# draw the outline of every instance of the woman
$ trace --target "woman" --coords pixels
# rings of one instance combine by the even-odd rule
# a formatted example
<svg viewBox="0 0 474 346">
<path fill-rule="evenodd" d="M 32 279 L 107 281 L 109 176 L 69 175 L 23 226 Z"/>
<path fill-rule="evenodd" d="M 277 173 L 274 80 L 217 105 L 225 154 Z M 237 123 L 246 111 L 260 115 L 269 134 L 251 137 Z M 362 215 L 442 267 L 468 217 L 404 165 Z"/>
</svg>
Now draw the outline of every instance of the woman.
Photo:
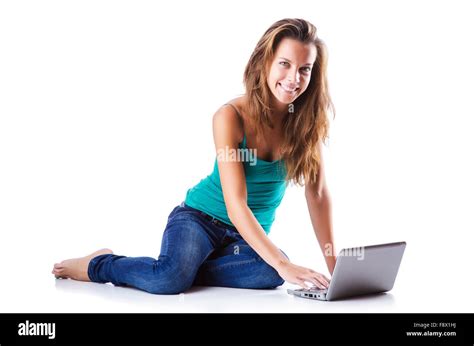
<svg viewBox="0 0 474 346">
<path fill-rule="evenodd" d="M 163 237 L 159 259 L 144 257 L 133 258 L 114 255 L 110 249 L 102 249 L 88 256 L 55 264 L 52 273 L 57 277 L 135 287 L 154 294 L 175 294 L 185 291 L 194 285 L 233 287 L 238 288 L 275 288 L 287 281 L 308 289 L 309 283 L 321 288 L 327 288 L 329 279 L 314 270 L 293 264 L 281 250 L 275 246 L 267 236 L 274 220 L 275 211 L 282 199 L 289 181 L 305 186 L 305 194 L 312 223 L 330 274 L 334 271 L 335 262 L 330 199 L 324 177 L 324 169 L 321 153 L 321 144 L 327 136 L 328 126 L 327 112 L 333 109 L 326 78 L 327 55 L 324 43 L 316 36 L 316 27 L 303 19 L 284 19 L 273 24 L 259 41 L 245 69 L 244 78 L 246 93 L 219 108 L 213 117 L 213 132 L 217 155 L 214 171 L 187 192 L 186 199 L 170 213 Z"/>
</svg>

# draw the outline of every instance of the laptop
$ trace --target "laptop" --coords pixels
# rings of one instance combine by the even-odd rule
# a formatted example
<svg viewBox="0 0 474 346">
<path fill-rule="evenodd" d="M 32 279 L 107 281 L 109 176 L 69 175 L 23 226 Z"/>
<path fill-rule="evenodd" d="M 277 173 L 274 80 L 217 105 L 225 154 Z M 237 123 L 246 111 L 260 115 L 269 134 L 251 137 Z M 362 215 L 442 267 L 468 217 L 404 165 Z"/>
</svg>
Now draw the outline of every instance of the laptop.
<svg viewBox="0 0 474 346">
<path fill-rule="evenodd" d="M 308 289 L 288 289 L 287 292 L 298 297 L 320 300 L 330 301 L 348 297 L 385 292 L 392 289 L 397 275 L 403 254 L 406 246 L 406 242 L 397 242 L 354 248 L 347 248 L 340 251 L 328 289 L 319 289 L 315 287 Z"/>
</svg>

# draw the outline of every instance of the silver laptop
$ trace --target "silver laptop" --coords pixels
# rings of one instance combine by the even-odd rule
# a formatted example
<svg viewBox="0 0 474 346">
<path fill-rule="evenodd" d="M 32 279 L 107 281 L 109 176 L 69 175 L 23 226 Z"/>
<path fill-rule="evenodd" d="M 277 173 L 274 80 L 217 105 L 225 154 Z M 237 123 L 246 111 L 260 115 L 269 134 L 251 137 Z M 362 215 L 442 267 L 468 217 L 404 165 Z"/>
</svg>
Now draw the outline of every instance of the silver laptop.
<svg viewBox="0 0 474 346">
<path fill-rule="evenodd" d="M 337 257 L 336 264 L 328 289 L 320 289 L 316 288 L 304 289 L 288 289 L 287 292 L 296 296 L 305 298 L 330 301 L 348 297 L 384 292 L 391 290 L 394 284 L 406 245 L 406 242 L 397 242 L 354 248 L 349 248 L 341 250 L 339 256 Z"/>
</svg>

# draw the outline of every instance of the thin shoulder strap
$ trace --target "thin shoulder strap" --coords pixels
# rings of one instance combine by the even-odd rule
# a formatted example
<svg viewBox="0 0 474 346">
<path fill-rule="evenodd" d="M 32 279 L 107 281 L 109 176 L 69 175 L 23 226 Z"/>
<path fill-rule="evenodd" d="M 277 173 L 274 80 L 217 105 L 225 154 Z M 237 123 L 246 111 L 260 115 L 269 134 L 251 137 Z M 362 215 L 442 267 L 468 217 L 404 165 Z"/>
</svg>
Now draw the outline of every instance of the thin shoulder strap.
<svg viewBox="0 0 474 346">
<path fill-rule="evenodd" d="M 227 103 L 223 105 L 229 105 L 233 107 L 236 112 L 238 116 L 240 119 L 242 126 L 242 128 L 244 128 L 244 124 L 242 115 L 241 114 L 237 108 L 236 106 L 231 103 Z M 245 132 L 244 130 L 244 135 L 242 143 L 243 148 L 246 148 L 246 137 Z"/>
<path fill-rule="evenodd" d="M 223 105 L 228 105 L 232 106 L 241 120 L 242 122 L 243 118 L 239 111 L 235 105 L 231 103 L 227 103 Z"/>
</svg>

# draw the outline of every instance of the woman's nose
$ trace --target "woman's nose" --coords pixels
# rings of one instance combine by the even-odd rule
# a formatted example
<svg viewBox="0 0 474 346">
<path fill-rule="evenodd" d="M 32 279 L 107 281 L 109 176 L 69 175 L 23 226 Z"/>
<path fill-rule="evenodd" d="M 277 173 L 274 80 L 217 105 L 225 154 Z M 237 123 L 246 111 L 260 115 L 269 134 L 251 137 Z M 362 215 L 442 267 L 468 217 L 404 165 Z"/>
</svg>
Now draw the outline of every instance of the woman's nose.
<svg viewBox="0 0 474 346">
<path fill-rule="evenodd" d="M 289 72 L 289 75 L 288 73 L 287 78 L 288 82 L 295 83 L 299 83 L 300 77 L 298 71 L 294 71 L 296 72 Z"/>
</svg>

